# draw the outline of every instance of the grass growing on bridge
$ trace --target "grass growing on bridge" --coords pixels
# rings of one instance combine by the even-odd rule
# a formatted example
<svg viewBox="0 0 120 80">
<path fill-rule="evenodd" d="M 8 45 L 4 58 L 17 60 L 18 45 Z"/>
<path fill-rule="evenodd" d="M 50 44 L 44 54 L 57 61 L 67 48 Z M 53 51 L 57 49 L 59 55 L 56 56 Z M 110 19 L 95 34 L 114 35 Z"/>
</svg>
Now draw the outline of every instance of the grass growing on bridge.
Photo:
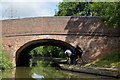
<svg viewBox="0 0 120 80">
<path fill-rule="evenodd" d="M 98 59 L 91 63 L 84 65 L 86 66 L 90 66 L 99 67 L 103 67 L 116 68 L 120 68 L 120 60 L 119 55 L 120 57 L 120 51 L 118 51 L 112 54 L 110 54 L 104 57 L 102 57 L 99 59 Z"/>
</svg>

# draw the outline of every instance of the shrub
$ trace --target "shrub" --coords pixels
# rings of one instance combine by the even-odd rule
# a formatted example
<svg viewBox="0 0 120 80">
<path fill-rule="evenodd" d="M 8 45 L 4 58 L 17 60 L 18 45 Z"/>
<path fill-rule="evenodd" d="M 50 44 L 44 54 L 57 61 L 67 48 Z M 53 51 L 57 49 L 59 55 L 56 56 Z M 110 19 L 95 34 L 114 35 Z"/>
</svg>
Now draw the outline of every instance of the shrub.
<svg viewBox="0 0 120 80">
<path fill-rule="evenodd" d="M 13 63 L 10 62 L 8 57 L 5 55 L 4 54 L 4 50 L 3 52 L 2 48 L 0 48 L 0 68 L 3 69 L 9 68 L 13 68 Z"/>
</svg>

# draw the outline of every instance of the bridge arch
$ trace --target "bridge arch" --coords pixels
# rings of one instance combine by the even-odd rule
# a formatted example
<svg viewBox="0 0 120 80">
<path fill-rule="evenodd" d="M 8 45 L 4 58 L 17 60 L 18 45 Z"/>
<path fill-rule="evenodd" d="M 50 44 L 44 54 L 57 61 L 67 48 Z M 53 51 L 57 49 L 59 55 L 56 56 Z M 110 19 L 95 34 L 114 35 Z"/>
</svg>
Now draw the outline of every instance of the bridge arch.
<svg viewBox="0 0 120 80">
<path fill-rule="evenodd" d="M 34 40 L 27 43 L 26 43 L 17 50 L 16 55 L 16 61 L 15 59 L 16 63 L 16 66 L 28 66 L 29 64 L 30 55 L 28 54 L 29 52 L 30 51 L 35 48 L 39 46 L 46 45 L 56 46 L 63 49 L 64 51 L 69 48 L 70 50 L 71 48 L 72 52 L 74 51 L 74 47 L 70 44 L 66 42 L 60 40 L 50 39 L 37 39 L 39 40 Z"/>
</svg>

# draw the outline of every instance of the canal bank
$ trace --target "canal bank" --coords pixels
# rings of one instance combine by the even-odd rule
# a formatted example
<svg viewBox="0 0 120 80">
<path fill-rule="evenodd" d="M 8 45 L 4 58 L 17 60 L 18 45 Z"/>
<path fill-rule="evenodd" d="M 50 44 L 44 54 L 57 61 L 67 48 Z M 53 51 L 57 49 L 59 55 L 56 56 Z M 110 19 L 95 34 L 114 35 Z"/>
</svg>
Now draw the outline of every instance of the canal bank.
<svg viewBox="0 0 120 80">
<path fill-rule="evenodd" d="M 72 80 L 76 79 L 74 80 L 79 79 L 91 79 L 100 80 L 98 79 L 104 80 L 108 79 L 117 80 L 117 78 L 105 76 L 99 75 L 94 75 L 90 73 L 88 74 L 87 72 L 83 72 L 79 71 L 80 70 L 79 68 L 80 66 L 71 65 L 69 66 L 70 65 L 60 63 L 59 61 L 62 61 L 63 59 L 64 63 L 66 59 L 54 58 L 43 58 L 35 57 L 37 58 L 32 58 L 36 60 L 32 60 L 31 65 L 29 66 L 31 67 L 17 67 L 14 69 L 6 70 L 2 70 L 2 76 L 3 80 L 5 79 L 3 78 L 8 78 L 6 79 L 13 78 L 17 79 L 20 78 L 25 78 L 25 79 L 29 78 L 32 79 L 30 78 L 34 79 L 32 78 L 36 79 L 41 78 L 39 79 L 43 78 L 47 78 L 48 80 L 51 79 L 57 79 L 61 80 L 68 79 L 66 80 L 72 79 L 70 80 L 74 79 Z M 76 70 L 75 69 L 77 68 L 77 66 L 79 70 L 74 71 Z M 87 69 L 85 68 L 83 69 L 81 70 L 85 71 L 84 69 Z M 36 65 L 34 64 L 32 64 L 32 63 L 36 63 Z M 70 69 L 71 67 L 71 71 Z"/>
<path fill-rule="evenodd" d="M 76 80 L 86 79 L 84 80 L 89 79 L 94 79 L 96 80 L 103 79 L 101 80 L 105 79 L 103 80 L 108 79 L 117 80 L 116 78 L 104 76 L 96 75 L 88 74 L 84 73 L 72 72 L 74 71 L 61 70 L 56 64 L 53 60 L 52 58 L 41 58 L 37 57 L 33 59 L 36 59 L 31 61 L 34 61 L 30 63 L 35 63 L 36 61 L 36 65 L 34 64 L 30 64 L 32 65 L 28 67 L 20 66 L 22 67 L 17 67 L 14 69 L 6 70 L 2 70 L 2 80 L 7 79 L 7 80 L 15 78 L 16 79 L 35 79 L 33 80 L 37 79 L 38 80 L 38 79 L 42 80 L 40 79 L 47 80 L 45 79 L 50 80 L 48 79 L 52 80 L 50 79 L 55 80 L 72 80 L 76 79 L 74 80 L 78 79 Z"/>
<path fill-rule="evenodd" d="M 59 67 L 63 70 L 65 70 L 77 72 L 83 73 L 92 74 L 98 75 L 107 76 L 111 77 L 120 78 L 120 71 L 119 73 L 118 69 L 109 68 L 95 67 L 89 67 L 76 65 L 72 65 L 62 64 L 64 62 L 60 62 L 62 61 L 62 59 L 53 58 L 53 59 L 57 64 L 58 62 Z M 64 61 L 65 60 L 63 60 L 63 61 Z"/>
</svg>

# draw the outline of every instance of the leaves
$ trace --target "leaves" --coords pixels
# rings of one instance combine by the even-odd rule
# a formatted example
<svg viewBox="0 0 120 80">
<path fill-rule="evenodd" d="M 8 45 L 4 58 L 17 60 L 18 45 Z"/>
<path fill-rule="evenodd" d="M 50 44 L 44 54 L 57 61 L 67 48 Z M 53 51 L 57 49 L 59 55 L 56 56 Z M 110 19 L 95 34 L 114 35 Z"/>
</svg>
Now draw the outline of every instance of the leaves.
<svg viewBox="0 0 120 80">
<path fill-rule="evenodd" d="M 100 16 L 101 21 L 104 22 L 107 27 L 113 28 L 120 27 L 120 1 L 118 2 L 63 2 L 59 3 L 58 7 L 58 11 L 55 12 L 55 16 Z"/>
<path fill-rule="evenodd" d="M 0 61 L 3 61 L 1 62 L 0 63 L 0 67 L 3 69 L 9 68 L 13 68 L 13 63 L 11 63 L 9 59 L 5 54 L 4 56 L 4 51 L 1 49 L 0 48 L 1 53 L 0 54 Z"/>
<path fill-rule="evenodd" d="M 39 56 L 39 54 L 44 57 L 59 57 L 64 58 L 65 56 L 64 55 L 64 51 L 60 48 L 55 46 L 51 46 L 45 45 L 43 46 L 42 46 L 35 48 L 31 51 L 30 51 L 29 55 L 30 53 L 33 57 L 34 54 L 38 54 Z"/>
<path fill-rule="evenodd" d="M 104 22 L 107 27 L 115 28 L 119 26 L 120 24 L 120 18 L 119 20 L 120 16 L 119 14 L 120 10 L 119 8 L 120 2 L 103 2 L 101 3 L 95 2 L 92 4 L 90 4 L 91 8 L 90 9 L 93 14 L 93 16 L 100 16 L 102 21 Z"/>
<path fill-rule="evenodd" d="M 89 3 L 83 2 L 61 2 L 60 4 L 59 2 L 58 9 L 60 11 L 56 12 L 58 11 L 55 12 L 55 16 L 79 16 L 84 14 L 80 13 L 87 7 L 84 6 L 87 6 L 85 5 Z"/>
</svg>

